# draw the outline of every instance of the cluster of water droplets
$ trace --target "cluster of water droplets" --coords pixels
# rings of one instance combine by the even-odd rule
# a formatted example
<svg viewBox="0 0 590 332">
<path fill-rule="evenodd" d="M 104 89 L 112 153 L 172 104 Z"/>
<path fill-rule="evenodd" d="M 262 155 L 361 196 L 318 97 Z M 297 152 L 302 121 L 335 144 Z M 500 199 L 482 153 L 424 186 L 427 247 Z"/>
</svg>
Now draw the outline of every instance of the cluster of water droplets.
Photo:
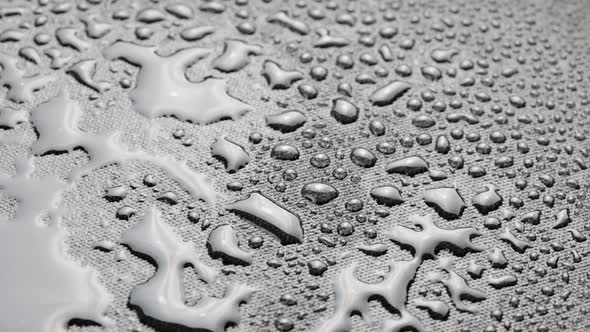
<svg viewBox="0 0 590 332">
<path fill-rule="evenodd" d="M 299 1 L 251 0 L 187 2 L 149 1 L 113 2 L 99 0 L 39 2 L 0 6 L 0 81 L 4 89 L 0 118 L 0 147 L 6 176 L 1 177 L 0 271 L 0 330 L 59 331 L 93 322 L 107 330 L 192 329 L 223 331 L 233 324 L 243 331 L 309 331 L 404 330 L 519 331 L 583 330 L 589 326 L 587 248 L 589 130 L 588 63 L 588 5 L 576 0 L 558 9 L 543 1 L 473 3 L 466 1 L 435 2 L 417 1 Z M 89 207 L 71 206 L 62 197 L 73 197 Z"/>
</svg>

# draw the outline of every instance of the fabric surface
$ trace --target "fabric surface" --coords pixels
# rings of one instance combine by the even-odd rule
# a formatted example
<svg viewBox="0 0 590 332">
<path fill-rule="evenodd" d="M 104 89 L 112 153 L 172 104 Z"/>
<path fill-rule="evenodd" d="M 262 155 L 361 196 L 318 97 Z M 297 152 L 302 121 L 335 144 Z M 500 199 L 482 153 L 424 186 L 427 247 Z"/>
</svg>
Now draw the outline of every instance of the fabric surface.
<svg viewBox="0 0 590 332">
<path fill-rule="evenodd" d="M 409 285 L 400 284 L 402 303 L 427 331 L 588 331 L 589 241 L 589 130 L 590 4 L 586 1 L 278 1 L 274 0 L 146 1 L 84 0 L 61 2 L 42 1 L 5 1 L 0 8 L 0 55 L 14 59 L 24 74 L 16 80 L 47 75 L 55 79 L 32 90 L 30 98 L 10 98 L 16 89 L 2 61 L 2 116 L 24 111 L 23 121 L 3 121 L 0 131 L 0 170 L 9 177 L 15 176 L 18 159 L 29 156 L 34 160 L 34 177 L 51 176 L 68 182 L 70 171 L 93 162 L 87 147 L 34 155 L 30 149 L 40 136 L 29 114 L 64 91 L 82 109 L 76 126 L 99 142 L 115 131 L 120 145 L 154 156 L 185 161 L 217 195 L 213 204 L 195 198 L 155 162 L 138 160 L 94 168 L 59 194 L 60 226 L 67 230 L 65 258 L 97 272 L 99 283 L 111 297 L 104 315 L 114 322 L 108 327 L 71 317 L 68 331 L 164 331 L 184 328 L 145 318 L 128 300 L 133 289 L 151 279 L 157 268 L 153 259 L 121 243 L 122 234 L 137 224 L 148 209 L 156 205 L 163 219 L 181 239 L 193 245 L 201 260 L 220 274 L 214 283 L 205 283 L 190 265 L 183 268 L 182 283 L 186 306 L 196 305 L 205 296 L 221 297 L 229 284 L 240 283 L 254 288 L 251 298 L 239 307 L 240 322 L 227 327 L 229 331 L 311 331 L 334 316 L 336 303 L 347 297 L 337 292 L 338 277 L 355 264 L 359 282 L 380 283 L 392 262 L 413 260 L 415 247 L 390 240 L 394 226 L 412 227 L 409 216 L 431 214 L 436 226 L 446 229 L 472 227 L 480 234 L 471 240 L 480 250 L 463 250 L 442 240 L 434 255 L 424 257 Z M 134 108 L 133 94 L 147 67 L 105 56 L 105 50 L 118 40 L 153 47 L 158 58 L 192 46 L 211 50 L 203 58 L 190 62 L 178 80 L 201 83 L 214 78 L 224 80 L 228 97 L 249 106 L 246 113 L 206 123 L 189 122 L 174 116 L 146 116 Z M 264 222 L 226 208 L 256 191 L 301 219 L 302 243 L 283 244 L 276 229 L 260 227 Z M 232 224 L 242 249 L 252 253 L 252 264 L 235 264 L 212 254 L 206 243 L 212 231 L 223 224 Z M 379 296 L 371 296 L 366 314 L 353 313 L 351 331 L 382 331 L 385 321 L 399 319 L 401 310 Z M 437 275 L 447 282 L 452 273 L 440 267 L 443 257 L 454 257 L 452 270 L 472 288 L 485 294 L 485 300 L 461 299 L 476 311 L 458 310 L 449 286 L 435 280 Z M 455 188 L 465 205 L 458 217 L 450 217 L 423 198 L 426 191 L 442 187 Z M 387 172 L 389 162 L 416 155 L 428 163 L 428 171 L 414 175 Z M 268 117 L 287 111 L 300 111 L 306 121 L 287 133 L 270 126 Z M 308 183 L 326 183 L 338 192 L 337 197 L 319 205 L 301 192 Z M 503 201 L 484 214 L 474 205 L 474 197 L 485 190 L 492 184 Z M 383 105 L 375 101 L 375 91 L 394 81 L 404 81 L 410 88 Z M 404 202 L 391 206 L 380 204 L 369 192 L 386 184 L 398 189 Z M 109 83 L 108 89 L 93 88 L 71 72 L 73 66 L 83 60 L 92 60 L 91 81 Z M 359 117 L 345 124 L 334 115 L 334 103 L 341 98 L 357 107 Z M 0 213 L 9 222 L 17 213 L 20 202 L 4 191 L 0 197 Z M 450 309 L 442 319 L 417 306 L 417 300 L 439 300 Z M 272 87 L 280 78 L 269 79 L 268 60 L 292 74 L 283 88 Z M 370 151 L 376 160 L 370 167 L 359 166 L 350 153 L 359 146 Z M 271 150 L 284 143 L 300 151 L 296 160 L 278 160 Z M 224 136 L 235 150 L 214 157 L 211 146 Z M 521 252 L 501 236 L 506 229 L 531 246 Z M 128 188 L 120 201 L 105 199 L 105 192 L 118 185 Z M 241 147 L 250 161 L 230 172 L 225 165 L 239 158 Z M 381 243 L 388 249 L 382 254 L 368 254 L 357 247 Z M 494 277 L 515 276 L 515 284 L 494 286 L 489 283 Z M 187 36 L 190 27 L 211 27 L 201 38 Z M 310 261 L 319 260 L 327 269 L 320 275 L 311 274 Z M 169 7 L 180 3 L 191 10 L 185 19 Z M 556 229 L 557 214 L 565 210 L 571 220 Z M 470 262 L 484 268 L 479 278 L 469 273 Z M 150 81 L 153 93 L 175 89 Z M 199 114 L 210 104 L 195 102 L 189 110 Z M 522 219 L 535 210 L 541 213 L 537 223 Z M 58 38 L 59 28 L 71 28 L 74 36 Z M 219 57 L 226 53 L 231 70 L 223 70 Z M 96 249 L 99 241 L 112 241 L 113 247 Z M 160 196 L 169 191 L 178 198 L 174 203 Z M 123 206 L 136 212 L 127 218 L 120 215 Z M 447 151 L 438 140 L 442 134 L 449 142 Z M 233 50 L 229 44 L 234 39 L 244 43 Z M 503 265 L 495 250 L 499 249 L 507 262 Z M 12 252 L 6 259 L 17 259 L 19 252 Z M 435 198 L 451 205 L 445 196 Z M 146 175 L 155 183 L 146 186 Z"/>
</svg>

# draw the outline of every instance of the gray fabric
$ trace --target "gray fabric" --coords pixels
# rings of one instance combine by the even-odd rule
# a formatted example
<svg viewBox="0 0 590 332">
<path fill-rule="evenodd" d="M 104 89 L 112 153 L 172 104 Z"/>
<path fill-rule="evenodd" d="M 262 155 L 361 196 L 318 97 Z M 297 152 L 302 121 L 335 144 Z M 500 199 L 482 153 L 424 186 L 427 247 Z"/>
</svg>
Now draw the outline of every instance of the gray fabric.
<svg viewBox="0 0 590 332">
<path fill-rule="evenodd" d="M 219 15 L 198 9 L 209 2 L 185 2 L 195 10 L 194 18 L 182 21 L 167 13 L 163 22 L 148 24 L 133 19 L 141 8 L 158 8 L 165 14 L 166 1 L 72 1 L 73 8 L 63 15 L 50 12 L 54 5 L 22 4 L 23 8 L 35 7 L 50 19 L 46 25 L 37 27 L 32 22 L 39 16 L 27 9 L 23 15 L 0 17 L 0 31 L 28 24 L 22 41 L 0 43 L 0 52 L 16 57 L 23 46 L 33 46 L 40 54 L 54 46 L 71 58 L 69 65 L 85 58 L 99 61 L 94 79 L 113 83 L 111 90 L 99 94 L 93 91 L 65 72 L 70 65 L 54 71 L 45 55 L 39 65 L 28 63 L 27 72 L 54 73 L 59 79 L 34 94 L 34 100 L 20 105 L 4 98 L 2 107 L 29 110 L 65 89 L 85 109 L 80 128 L 97 134 L 114 128 L 121 133 L 120 141 L 155 153 L 188 160 L 190 167 L 207 175 L 208 182 L 222 195 L 214 207 L 194 200 L 162 171 L 147 163 L 137 162 L 125 167 L 110 166 L 94 171 L 62 196 L 63 225 L 69 232 L 67 243 L 72 259 L 99 271 L 101 281 L 114 298 L 107 315 L 117 323 L 110 331 L 154 331 L 126 304 L 132 288 L 152 277 L 155 267 L 119 244 L 110 253 L 93 249 L 94 242 L 106 239 L 117 242 L 123 232 L 138 221 L 142 212 L 154 204 L 162 210 L 165 219 L 184 240 L 194 243 L 204 261 L 222 272 L 218 283 L 206 286 L 188 266 L 183 276 L 188 305 L 196 303 L 202 290 L 219 297 L 230 282 L 237 281 L 259 288 L 250 301 L 240 307 L 242 320 L 232 331 L 276 331 L 275 323 L 281 316 L 293 321 L 295 331 L 308 331 L 330 317 L 334 310 L 334 280 L 340 271 L 356 261 L 360 281 L 377 282 L 390 261 L 411 259 L 409 251 L 389 241 L 386 233 L 396 224 L 407 225 L 409 215 L 432 213 L 439 227 L 472 226 L 483 234 L 473 242 L 486 249 L 457 257 L 453 269 L 474 288 L 484 292 L 488 299 L 476 303 L 479 313 L 457 312 L 442 284 L 429 282 L 430 273 L 442 271 L 436 260 L 425 259 L 409 289 L 407 307 L 430 331 L 501 331 L 506 330 L 539 331 L 588 331 L 589 242 L 576 242 L 568 230 L 576 229 L 587 237 L 589 172 L 575 164 L 576 157 L 589 165 L 588 74 L 590 47 L 590 5 L 585 1 L 401 1 L 246 1 L 219 1 L 226 9 Z M 100 51 L 118 39 L 157 46 L 161 55 L 189 46 L 212 48 L 212 53 L 187 70 L 187 77 L 195 82 L 211 76 L 227 79 L 228 93 L 254 108 L 240 119 L 199 125 L 168 118 L 149 119 L 133 111 L 128 90 L 118 86 L 124 69 L 133 83 L 139 69 L 122 61 L 107 61 Z M 305 242 L 286 246 L 245 218 L 225 210 L 224 206 L 258 190 L 301 218 Z M 242 248 L 256 252 L 252 266 L 225 265 L 207 254 L 206 241 L 211 230 L 225 222 L 234 225 Z M 263 55 L 249 57 L 250 63 L 238 72 L 224 73 L 212 68 L 212 61 L 223 52 L 224 39 L 235 38 L 263 47 Z M 468 206 L 459 219 L 445 220 L 423 202 L 423 190 L 441 186 L 455 186 Z M 520 239 L 535 233 L 534 246 L 519 254 L 498 237 L 502 229 L 484 228 L 486 217 L 498 217 L 509 229 L 529 211 L 542 211 L 540 225 L 525 224 L 524 232 L 515 232 Z M 210 145 L 222 134 L 246 149 L 252 159 L 246 167 L 230 174 L 211 154 Z M 384 172 L 386 163 L 409 155 L 421 155 L 432 168 L 445 171 L 449 178 L 433 182 L 426 173 L 412 177 Z M 13 175 L 16 156 L 25 155 L 36 136 L 31 124 L 25 123 L 3 132 L 23 139 L 27 144 L 1 144 L 0 171 Z M 35 175 L 65 176 L 68 170 L 87 161 L 86 153 L 78 151 L 35 158 Z M 261 72 L 265 59 L 279 63 L 283 69 L 302 71 L 304 78 L 285 90 L 271 90 Z M 350 125 L 339 124 L 330 114 L 333 99 L 343 96 L 336 91 L 341 81 L 352 85 L 352 95 L 346 98 L 360 109 L 359 119 Z M 372 92 L 394 79 L 409 82 L 412 88 L 390 106 L 376 107 L 368 100 Z M 284 134 L 267 126 L 264 117 L 287 110 L 300 110 L 308 119 L 302 128 Z M 322 207 L 305 200 L 299 191 L 308 182 L 326 182 L 338 189 L 339 197 Z M 471 200 L 487 184 L 495 184 L 504 200 L 501 207 L 484 217 L 473 205 Z M 399 188 L 406 202 L 394 207 L 379 206 L 368 194 L 371 188 L 389 183 Z M 82 53 L 60 45 L 53 36 L 56 28 L 70 25 L 92 46 Z M 375 300 L 371 302 L 372 321 L 354 317 L 354 331 L 378 331 L 384 319 L 396 317 Z M 411 302 L 423 297 L 447 302 L 451 310 L 447 320 L 435 320 Z M 112 25 L 112 31 L 100 39 L 89 39 L 80 20 L 93 14 Z M 310 26 L 310 32 L 303 36 L 266 19 L 282 10 Z M 375 167 L 359 168 L 348 158 L 352 148 L 360 146 L 370 150 L 378 157 Z M 302 153 L 296 162 L 271 159 L 270 149 L 279 143 L 292 144 Z M 195 43 L 179 38 L 180 30 L 192 26 L 213 25 L 215 32 Z M 322 29 L 351 42 L 342 48 L 313 47 Z M 102 197 L 109 187 L 127 183 L 135 187 L 122 201 L 110 203 Z M 449 113 L 469 113 L 472 106 L 484 110 L 477 124 L 447 122 Z M 494 290 L 487 282 L 489 277 L 509 273 L 518 277 L 518 285 Z M 370 257 L 355 248 L 361 243 L 386 243 L 390 249 L 384 256 Z M 430 56 L 432 49 L 454 47 L 460 51 L 449 63 L 436 63 Z M 310 275 L 306 262 L 314 258 L 336 262 L 321 276 Z M 492 268 L 487 258 L 493 248 L 501 248 L 509 263 L 505 269 Z M 554 214 L 568 207 L 572 220 L 567 227 L 553 230 Z M 336 245 L 333 249 L 318 242 L 322 222 L 330 226 Z M 422 75 L 419 68 L 429 65 L 442 69 L 443 78 L 433 82 Z M 434 142 L 443 133 L 450 140 L 451 151 L 445 155 L 434 151 Z M 453 128 L 482 135 L 478 142 L 450 138 Z M 424 130 L 411 123 L 416 115 L 429 114 L 437 124 Z M 471 279 L 466 269 L 472 259 L 486 268 L 481 279 Z M 324 152 L 332 162 L 322 170 L 310 165 L 310 157 Z M 0 197 L 1 215 L 11 216 L 18 204 L 8 197 Z M 339 236 L 335 229 L 341 221 L 350 221 L 356 229 L 351 236 Z M 171 206 L 155 199 L 166 190 L 178 194 L 179 203 Z M 318 90 L 317 98 L 306 100 L 297 89 L 302 84 L 310 84 Z M 322 81 L 314 80 L 309 72 L 314 64 L 326 67 L 329 75 Z M 117 219 L 115 212 L 124 205 L 140 212 L 128 220 Z M 348 53 L 354 60 L 354 67 L 346 70 L 336 65 L 337 56 Z M 386 135 L 377 137 L 368 131 L 371 120 L 383 121 Z M 356 197 L 365 203 L 361 212 L 347 212 L 344 203 Z M 394 59 L 388 63 L 379 56 L 378 48 L 385 43 L 392 48 Z M 141 26 L 154 30 L 148 40 L 138 41 L 133 30 Z M 239 34 L 237 24 L 249 21 L 257 27 L 253 35 Z M 513 156 L 514 166 L 499 169 L 494 163 L 500 156 Z M 375 149 L 381 142 L 392 142 L 397 151 L 389 156 Z M 185 146 L 171 134 L 181 128 L 194 144 Z M 35 45 L 35 33 L 46 32 L 52 37 L 48 45 Z M 475 179 L 467 173 L 470 166 L 482 166 L 488 174 Z M 390 40 L 379 36 L 379 29 L 391 26 L 399 30 Z M 249 238 L 263 236 L 265 244 L 259 249 L 247 248 Z M 459 170 L 449 165 L 448 158 L 461 155 L 466 165 Z M 298 305 L 286 306 L 278 300 L 284 293 L 296 297 Z M 413 69 L 413 74 L 403 78 L 394 70 L 403 63 Z M 349 174 L 343 181 L 333 178 L 332 171 L 343 166 Z M 527 100 L 524 108 L 511 105 L 508 97 L 516 95 Z M 506 134 L 506 143 L 493 143 L 489 135 L 496 131 Z M 420 111 L 412 111 L 406 104 L 413 97 L 423 101 Z M 284 169 L 295 169 L 299 177 L 289 182 L 282 178 Z M 539 175 L 552 175 L 556 183 L 550 188 L 539 182 Z M 337 23 L 338 17 L 347 13 L 355 18 L 352 26 Z M 421 147 L 415 137 L 426 132 L 434 141 Z M 493 148 L 490 154 L 476 152 L 476 144 L 486 142 Z M 228 191 L 227 184 L 237 180 L 245 186 L 241 192 Z M 201 218 L 195 225 L 186 216 L 193 205 Z M 363 63 L 360 59 L 365 52 L 378 60 L 374 67 Z M 354 80 L 364 73 L 375 80 L 375 84 L 360 84 Z M 112 14 L 123 9 L 130 13 L 128 20 L 114 20 Z M 73 331 L 98 331 L 104 329 L 96 326 L 72 326 Z M 263 141 L 255 145 L 247 139 L 253 133 L 262 133 Z M 504 208 L 516 213 L 512 222 L 501 219 Z M 141 183 L 149 173 L 158 183 L 150 188 Z M 326 18 L 314 20 L 308 12 L 321 9 Z M 520 198 L 525 204 L 520 208 L 509 206 L 510 198 Z M 516 151 L 518 142 L 526 142 L 531 150 L 525 153 Z M 375 38 L 375 46 L 366 46 L 358 41 L 365 37 Z M 306 52 L 313 54 L 313 61 L 304 64 L 299 57 Z M 531 199 L 527 194 L 538 185 L 541 198 Z M 434 102 L 445 102 L 445 112 L 433 111 Z M 519 71 L 508 78 L 501 71 L 513 66 Z M 474 69 L 459 69 L 463 60 L 473 61 Z M 410 50 L 399 46 L 407 38 L 416 43 Z M 557 269 L 547 265 L 548 258 L 559 256 Z M 544 194 L 555 197 L 553 207 L 543 203 Z M 473 86 L 459 85 L 467 76 L 476 79 Z M 420 95 L 431 90 L 435 101 L 425 101 Z M 491 96 L 490 102 L 476 99 L 478 91 Z M 513 295 L 521 301 L 516 309 L 508 303 Z M 358 221 L 360 216 L 375 217 L 376 223 Z M 526 179 L 527 189 L 517 189 L 516 181 Z M 283 265 L 273 269 L 266 262 L 277 259 Z M 504 315 L 499 322 L 490 313 L 499 309 Z M 388 217 L 376 217 L 377 208 L 390 212 Z M 375 240 L 363 235 L 370 229 L 377 231 Z M 303 130 L 315 131 L 315 138 L 304 138 Z M 413 147 L 402 147 L 400 140 L 408 137 Z M 582 255 L 581 262 L 573 262 L 572 250 Z M 387 78 L 376 75 L 378 67 L 388 71 Z M 578 181 L 579 190 L 566 185 L 567 180 Z M 554 295 L 542 295 L 543 287 L 553 288 Z M 532 168 L 522 166 L 527 157 L 535 162 Z M 332 147 L 321 147 L 322 139 L 331 139 Z M 127 253 L 127 259 L 116 260 L 119 250 Z M 500 105 L 503 110 L 495 115 L 491 105 Z M 484 77 L 495 81 L 492 87 L 485 86 Z M 549 139 L 548 146 L 537 143 L 540 137 Z M 531 118 L 531 123 L 518 122 L 520 116 Z M 558 295 L 571 290 L 572 294 L 565 300 Z M 447 75 L 450 68 L 457 69 L 457 77 Z M 461 106 L 454 110 L 449 104 L 460 100 Z M 511 138 L 511 132 L 520 132 L 522 139 Z M 566 144 L 573 146 L 573 154 L 565 153 Z M 556 252 L 553 243 L 561 244 L 565 249 Z M 569 273 L 569 283 L 562 281 L 563 272 Z M 531 253 L 539 253 L 539 260 L 531 260 Z M 201 229 L 205 218 L 212 226 Z M 248 12 L 248 18 L 239 18 L 241 12 Z"/>
</svg>

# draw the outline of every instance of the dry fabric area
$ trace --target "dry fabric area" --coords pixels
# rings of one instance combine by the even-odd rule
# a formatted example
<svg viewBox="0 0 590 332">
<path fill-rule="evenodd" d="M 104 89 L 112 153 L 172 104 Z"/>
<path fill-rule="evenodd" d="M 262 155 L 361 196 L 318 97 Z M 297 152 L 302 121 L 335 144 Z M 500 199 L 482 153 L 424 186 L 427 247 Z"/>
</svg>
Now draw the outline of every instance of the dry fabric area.
<svg viewBox="0 0 590 332">
<path fill-rule="evenodd" d="M 470 0 L 3 0 L 0 9 L 0 332 L 181 331 L 306 331 L 319 332 L 384 331 L 537 332 L 590 330 L 590 101 L 590 2 L 583 0 L 474 1 Z"/>
</svg>

